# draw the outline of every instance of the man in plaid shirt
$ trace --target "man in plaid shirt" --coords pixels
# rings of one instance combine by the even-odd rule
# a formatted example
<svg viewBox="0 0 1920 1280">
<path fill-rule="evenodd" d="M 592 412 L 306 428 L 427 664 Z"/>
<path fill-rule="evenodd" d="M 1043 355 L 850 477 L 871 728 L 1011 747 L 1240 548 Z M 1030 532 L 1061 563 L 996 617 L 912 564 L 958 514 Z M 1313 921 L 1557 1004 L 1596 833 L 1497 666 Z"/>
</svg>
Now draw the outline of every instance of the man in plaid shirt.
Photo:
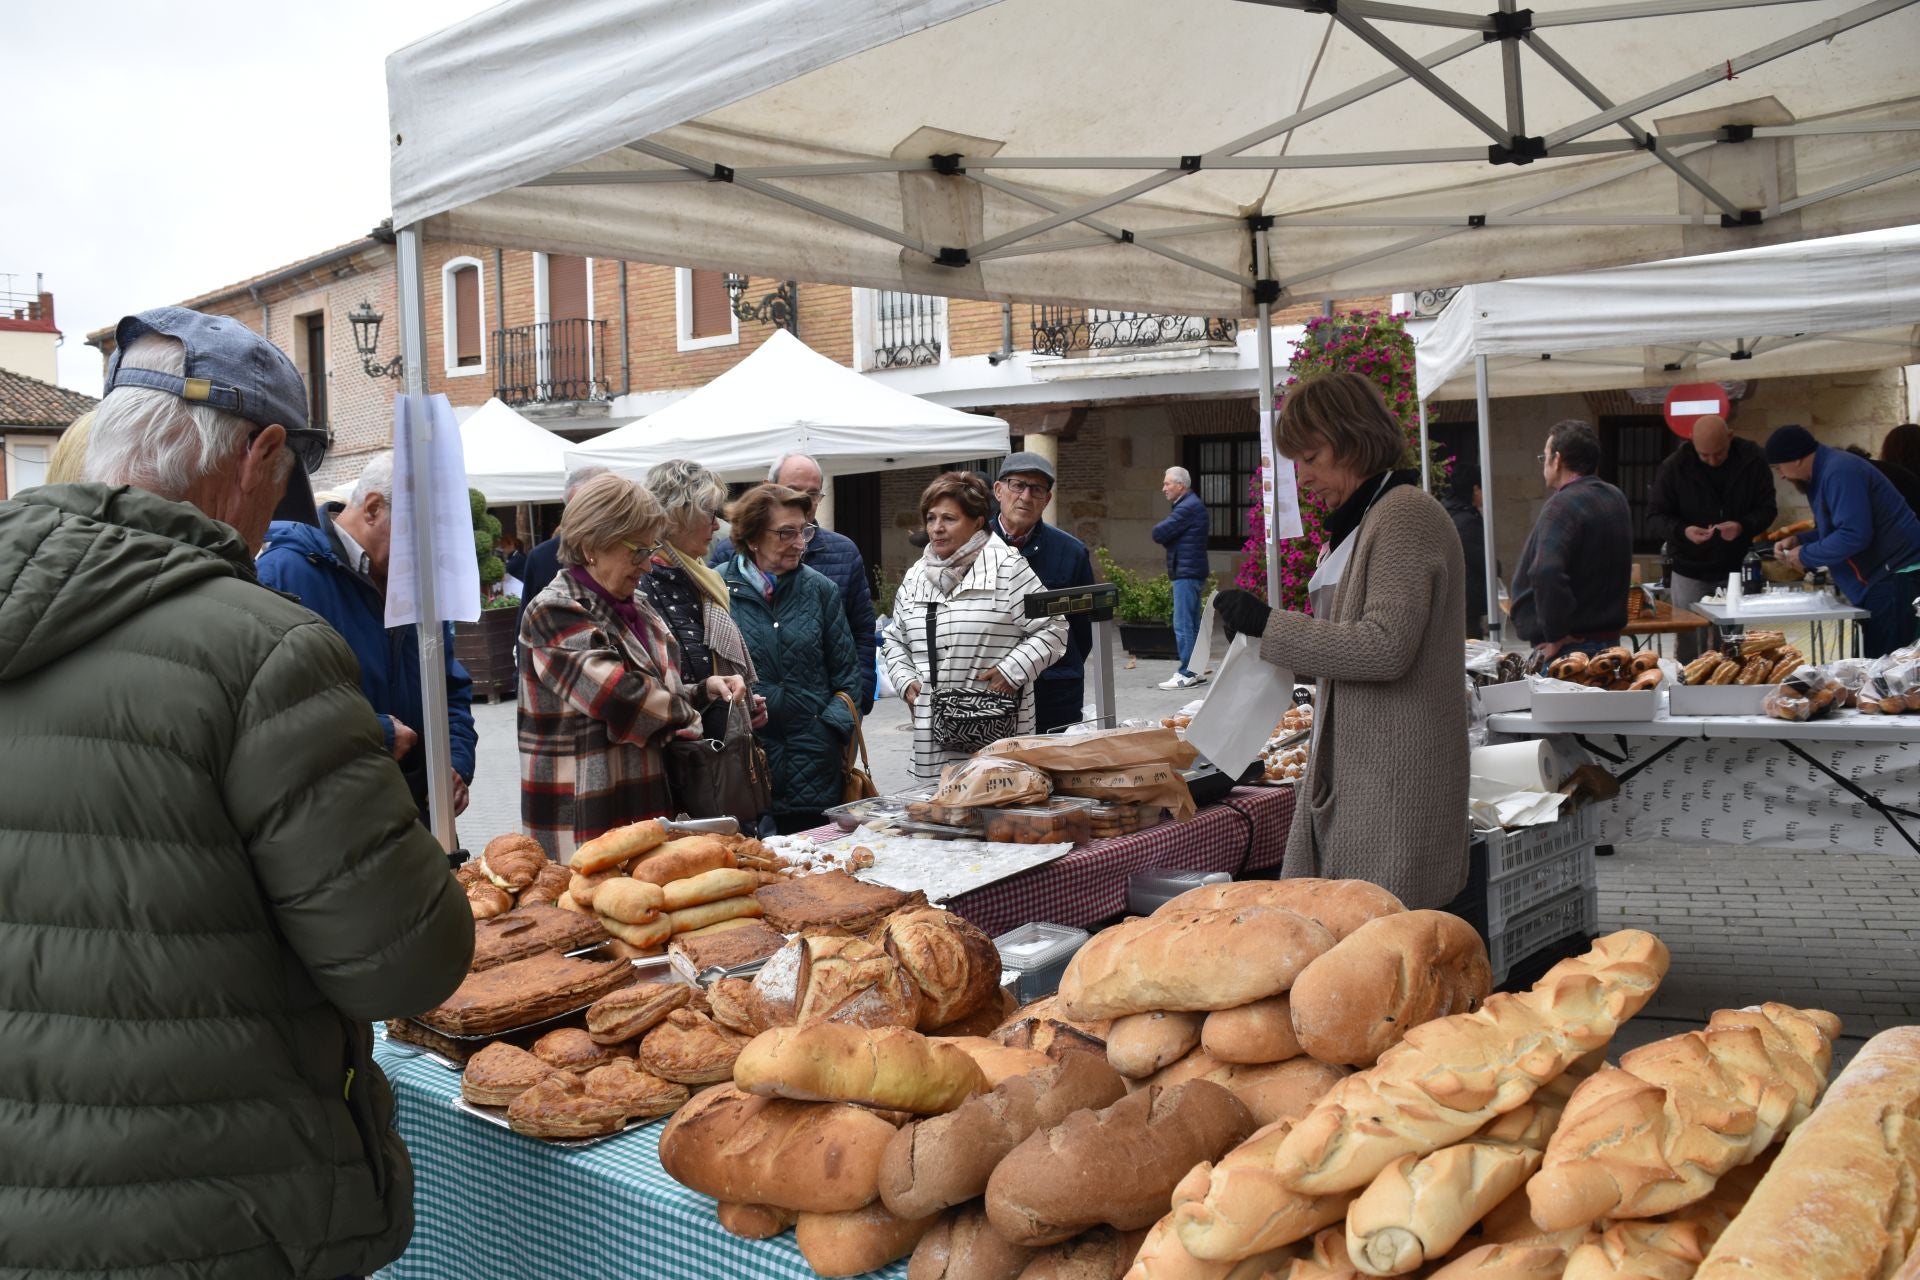
<svg viewBox="0 0 1920 1280">
<path fill-rule="evenodd" d="M 1632 575 L 1632 526 L 1627 500 L 1618 488 L 1596 477 L 1601 448 L 1594 427 L 1581 420 L 1566 420 L 1553 426 L 1540 459 L 1550 495 L 1522 552 L 1513 582 L 1511 618 L 1516 633 L 1533 644 L 1543 661 L 1568 652 L 1594 653 L 1617 644 L 1627 618 L 1627 597 Z"/>
</svg>

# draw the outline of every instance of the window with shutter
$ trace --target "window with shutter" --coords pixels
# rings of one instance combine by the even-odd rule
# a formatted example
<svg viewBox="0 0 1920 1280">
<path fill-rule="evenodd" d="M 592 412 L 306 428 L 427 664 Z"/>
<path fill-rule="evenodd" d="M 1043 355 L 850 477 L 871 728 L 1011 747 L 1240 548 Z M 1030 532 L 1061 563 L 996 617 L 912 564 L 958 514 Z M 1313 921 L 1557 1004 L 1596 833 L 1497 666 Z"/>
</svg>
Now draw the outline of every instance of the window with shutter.
<svg viewBox="0 0 1920 1280">
<path fill-rule="evenodd" d="M 480 284 L 479 268 L 465 265 L 453 271 L 456 366 L 461 367 L 480 366 L 483 361 L 481 337 Z"/>
<path fill-rule="evenodd" d="M 452 258 L 442 265 L 442 315 L 444 370 L 447 377 L 477 376 L 486 373 L 488 333 L 485 327 L 485 272 L 480 260 L 470 256 Z"/>
<path fill-rule="evenodd" d="M 726 287 L 724 273 L 697 269 L 690 271 L 691 320 L 688 334 L 695 338 L 708 338 L 729 334 L 732 330 L 731 302 Z"/>
<path fill-rule="evenodd" d="M 548 318 L 554 321 L 587 319 L 589 315 L 587 260 L 582 257 L 556 254 L 548 256 Z"/>
</svg>

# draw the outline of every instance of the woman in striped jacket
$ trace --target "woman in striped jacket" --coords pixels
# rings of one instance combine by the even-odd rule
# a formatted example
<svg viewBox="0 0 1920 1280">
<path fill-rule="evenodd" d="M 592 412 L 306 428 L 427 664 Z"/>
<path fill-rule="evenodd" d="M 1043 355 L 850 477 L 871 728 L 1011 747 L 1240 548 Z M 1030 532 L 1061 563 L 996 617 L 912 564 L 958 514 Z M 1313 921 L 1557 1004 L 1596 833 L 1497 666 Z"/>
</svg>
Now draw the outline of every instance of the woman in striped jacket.
<svg viewBox="0 0 1920 1280">
<path fill-rule="evenodd" d="M 1015 732 L 1031 732 L 1035 722 L 1033 681 L 1065 653 L 1069 629 L 1062 619 L 1028 619 L 1023 611 L 1024 596 L 1045 589 L 1025 559 L 987 528 L 991 497 L 983 478 L 971 472 L 946 472 L 934 480 L 921 495 L 920 506 L 929 542 L 921 560 L 909 570 L 896 595 L 892 619 L 885 636 L 884 656 L 890 679 L 912 709 L 914 730 L 912 771 L 924 783 L 936 782 L 944 765 L 967 758 L 969 750 L 949 747 L 935 737 L 930 693 L 936 686 L 943 690 L 985 690 L 1019 695 Z M 929 651 L 929 614 L 935 639 Z"/>
</svg>

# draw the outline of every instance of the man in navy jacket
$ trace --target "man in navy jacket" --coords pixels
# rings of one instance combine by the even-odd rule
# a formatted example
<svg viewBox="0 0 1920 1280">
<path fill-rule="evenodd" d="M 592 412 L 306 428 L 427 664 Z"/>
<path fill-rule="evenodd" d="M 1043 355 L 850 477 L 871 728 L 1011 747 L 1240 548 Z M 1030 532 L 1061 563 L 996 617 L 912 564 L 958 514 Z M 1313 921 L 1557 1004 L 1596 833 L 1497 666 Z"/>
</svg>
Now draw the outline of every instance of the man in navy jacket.
<svg viewBox="0 0 1920 1280">
<path fill-rule="evenodd" d="M 1920 593 L 1920 519 L 1871 461 L 1819 443 L 1803 426 L 1790 425 L 1777 428 L 1765 443 L 1765 456 L 1775 473 L 1808 497 L 1817 529 L 1811 538 L 1789 536 L 1775 544 L 1776 559 L 1800 569 L 1826 568 L 1849 601 L 1872 614 L 1863 625 L 1864 652 L 1876 658 L 1912 642 L 1916 632 L 1915 596 Z"/>
<path fill-rule="evenodd" d="M 1004 459 L 993 491 L 1000 510 L 991 523 L 995 533 L 1026 558 L 1046 589 L 1057 589 L 1090 585 L 1095 581 L 1088 549 L 1080 540 L 1041 519 L 1056 483 L 1052 463 L 1037 453 L 1017 452 Z M 1044 732 L 1081 721 L 1084 702 L 1084 662 L 1092 647 L 1091 621 L 1083 614 L 1069 618 L 1069 645 L 1064 655 L 1040 675 L 1035 684 L 1036 732 Z"/>
<path fill-rule="evenodd" d="M 262 584 L 294 596 L 329 623 L 346 640 L 358 663 L 362 691 L 381 725 L 387 749 L 399 763 L 425 822 L 429 821 L 424 747 L 417 742 L 423 709 L 417 629 L 412 625 L 388 629 L 384 620 L 384 602 L 391 541 L 392 454 L 378 454 L 363 471 L 346 504 L 324 507 L 325 527 L 274 520 L 256 566 Z M 450 625 L 444 641 L 455 814 L 465 810 L 475 767 L 477 735 L 471 711 L 471 679 L 453 655 Z"/>
<path fill-rule="evenodd" d="M 1160 684 L 1161 689 L 1188 688 L 1205 682 L 1206 675 L 1190 671 L 1188 664 L 1198 634 L 1202 592 L 1210 571 L 1207 545 L 1211 522 L 1208 509 L 1191 489 L 1191 476 L 1185 468 L 1175 466 L 1166 471 L 1162 487 L 1163 494 L 1173 505 L 1171 513 L 1152 530 L 1152 539 L 1166 548 L 1167 570 L 1174 589 L 1174 630 L 1179 662 L 1177 674 Z"/>
</svg>

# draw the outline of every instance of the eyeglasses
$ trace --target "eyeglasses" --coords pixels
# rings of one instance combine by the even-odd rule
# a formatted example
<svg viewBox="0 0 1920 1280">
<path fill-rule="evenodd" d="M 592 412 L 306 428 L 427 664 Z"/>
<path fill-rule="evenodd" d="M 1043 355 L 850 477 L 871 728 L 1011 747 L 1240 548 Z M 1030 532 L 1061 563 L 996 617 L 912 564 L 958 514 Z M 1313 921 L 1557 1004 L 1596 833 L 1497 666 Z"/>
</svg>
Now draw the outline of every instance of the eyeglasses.
<svg viewBox="0 0 1920 1280">
<path fill-rule="evenodd" d="M 999 482 L 1004 484 L 1013 495 L 1017 497 L 1030 495 L 1045 496 L 1051 492 L 1050 485 L 1030 482 L 1018 479 L 1004 479 Z"/>
<path fill-rule="evenodd" d="M 332 433 L 330 428 L 309 427 L 289 428 L 283 426 L 286 446 L 299 461 L 307 474 L 312 475 L 322 466 L 332 443 Z M 248 437 L 249 445 L 264 431 L 265 427 L 256 426 Z"/>
<path fill-rule="evenodd" d="M 812 524 L 799 527 L 784 527 L 771 530 L 771 534 L 782 544 L 790 544 L 797 540 L 804 544 L 813 542 L 819 526 Z"/>
<path fill-rule="evenodd" d="M 641 563 L 650 559 L 659 552 L 661 544 L 638 544 L 621 540 L 621 545 L 627 549 L 635 563 Z"/>
</svg>

